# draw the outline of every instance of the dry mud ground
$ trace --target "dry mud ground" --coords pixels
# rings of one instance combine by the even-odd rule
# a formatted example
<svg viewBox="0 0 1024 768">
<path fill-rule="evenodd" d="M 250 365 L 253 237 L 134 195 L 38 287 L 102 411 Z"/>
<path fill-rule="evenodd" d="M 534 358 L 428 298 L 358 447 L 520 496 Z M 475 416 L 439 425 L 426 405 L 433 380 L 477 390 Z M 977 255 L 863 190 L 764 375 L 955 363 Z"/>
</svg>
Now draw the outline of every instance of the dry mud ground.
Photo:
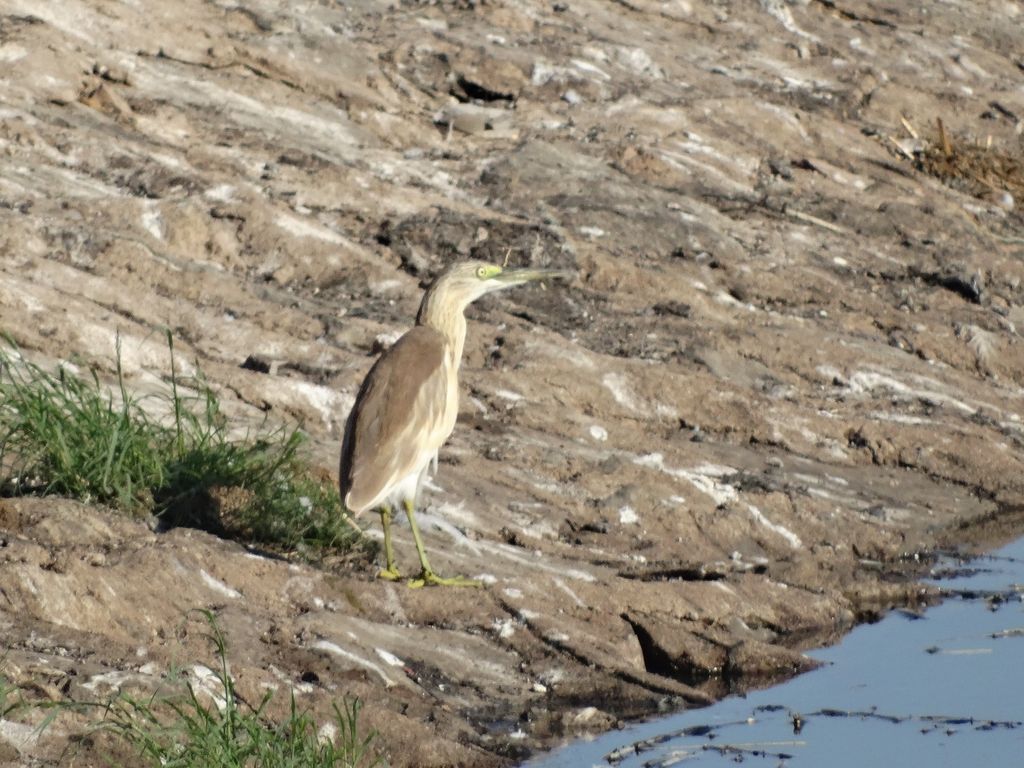
<svg viewBox="0 0 1024 768">
<path fill-rule="evenodd" d="M 689 705 L 802 667 L 801 649 L 832 641 L 855 621 L 922 592 L 900 578 L 929 547 L 991 545 L 1022 530 L 1022 215 L 1008 178 L 1022 147 L 1024 18 L 1019 2 L 780 2 L 362 2 L 2 0 L 0 13 L 0 326 L 34 359 L 111 369 L 117 332 L 133 389 L 165 387 L 169 364 L 160 328 L 169 326 L 224 399 L 240 428 L 270 418 L 305 424 L 319 465 L 334 470 L 345 415 L 377 344 L 409 325 L 423 284 L 447 262 L 469 256 L 576 268 L 572 286 L 513 291 L 471 307 L 461 417 L 427 500 L 426 540 L 440 572 L 486 576 L 486 590 L 415 590 L 374 580 L 372 563 L 324 568 L 272 559 L 194 529 L 162 533 L 97 508 L 51 499 L 2 501 L 0 613 L 7 676 L 41 699 L 98 700 L 120 687 L 150 691 L 171 667 L 214 663 L 190 608 L 216 610 L 242 694 L 256 701 L 268 686 L 295 687 L 301 703 L 326 716 L 331 699 L 357 694 L 393 765 L 499 765 L 569 737 L 663 708 Z M 2 757 L 15 764 L 106 764 L 103 739 L 76 740 L 73 717 L 35 738 L 5 723 Z M 1003 166 L 995 181 L 945 183 L 917 169 L 920 152 L 936 145 L 936 118 L 960 146 L 980 146 Z M 400 566 L 416 558 L 405 530 L 398 539 Z M 242 367 L 250 355 L 270 363 L 268 373 Z"/>
</svg>

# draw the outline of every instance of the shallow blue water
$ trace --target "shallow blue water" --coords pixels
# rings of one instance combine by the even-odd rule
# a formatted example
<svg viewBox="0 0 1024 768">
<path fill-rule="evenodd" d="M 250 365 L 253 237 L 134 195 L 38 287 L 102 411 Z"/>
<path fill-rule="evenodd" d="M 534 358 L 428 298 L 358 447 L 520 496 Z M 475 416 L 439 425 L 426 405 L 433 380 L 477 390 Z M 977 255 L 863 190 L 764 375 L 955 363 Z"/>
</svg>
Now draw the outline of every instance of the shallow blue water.
<svg viewBox="0 0 1024 768">
<path fill-rule="evenodd" d="M 997 592 L 1007 599 L 950 597 L 918 618 L 896 611 L 876 624 L 859 626 L 837 646 L 807 654 L 828 664 L 775 688 L 723 700 L 714 706 L 640 723 L 587 742 L 578 742 L 525 764 L 531 768 L 629 767 L 753 765 L 803 767 L 928 766 L 1024 766 L 1024 585 L 1024 543 L 1024 538 L 970 564 L 971 574 L 932 580 L 949 589 Z M 803 721 L 800 732 L 794 732 L 795 715 Z"/>
</svg>

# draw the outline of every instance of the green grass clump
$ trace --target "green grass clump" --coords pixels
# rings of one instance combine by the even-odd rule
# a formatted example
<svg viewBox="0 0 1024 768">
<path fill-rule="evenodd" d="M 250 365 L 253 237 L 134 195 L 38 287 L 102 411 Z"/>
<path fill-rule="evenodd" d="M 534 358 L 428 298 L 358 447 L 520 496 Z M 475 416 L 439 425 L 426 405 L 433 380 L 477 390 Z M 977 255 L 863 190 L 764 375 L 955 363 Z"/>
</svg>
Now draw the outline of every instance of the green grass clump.
<svg viewBox="0 0 1024 768">
<path fill-rule="evenodd" d="M 5 676 L 0 676 L 0 719 L 7 719 L 12 714 L 25 707 L 18 688 L 9 683 Z"/>
<path fill-rule="evenodd" d="M 310 712 L 298 710 L 292 691 L 288 716 L 276 723 L 267 716 L 267 707 L 275 694 L 269 690 L 257 707 L 250 706 L 240 700 L 228 665 L 226 641 L 211 612 L 201 611 L 210 628 L 208 636 L 214 645 L 218 663 L 214 679 L 215 697 L 198 694 L 190 681 L 179 682 L 178 691 L 142 700 L 123 694 L 105 705 L 105 720 L 98 726 L 123 739 L 136 750 L 145 764 L 165 768 L 372 768 L 385 764 L 373 747 L 376 731 L 360 736 L 358 726 L 359 700 L 333 704 L 334 735 L 323 738 Z"/>
<path fill-rule="evenodd" d="M 86 501 L 98 501 L 126 509 L 137 509 L 151 503 L 151 489 L 161 484 L 163 468 L 158 437 L 161 432 L 123 388 L 118 354 L 118 382 L 121 386 L 121 402 L 115 406 L 113 394 L 105 393 L 94 373 L 91 379 L 76 378 L 61 367 L 54 376 L 4 350 L 0 354 L 0 467 L 3 471 L 4 490 L 12 494 L 32 492 L 63 495 Z"/>
<path fill-rule="evenodd" d="M 359 536 L 346 520 L 334 485 L 315 475 L 303 459 L 304 435 L 297 429 L 266 430 L 240 437 L 231 435 L 215 394 L 201 377 L 182 380 L 175 369 L 172 338 L 167 334 L 171 360 L 170 392 L 144 401 L 126 390 L 118 345 L 116 392 L 103 386 L 94 372 L 85 379 L 61 368 L 54 374 L 24 360 L 15 350 L 0 351 L 0 489 L 5 495 L 54 494 L 110 505 L 133 514 L 156 514 L 168 525 L 190 525 L 220 534 L 307 552 L 351 546 Z"/>
</svg>

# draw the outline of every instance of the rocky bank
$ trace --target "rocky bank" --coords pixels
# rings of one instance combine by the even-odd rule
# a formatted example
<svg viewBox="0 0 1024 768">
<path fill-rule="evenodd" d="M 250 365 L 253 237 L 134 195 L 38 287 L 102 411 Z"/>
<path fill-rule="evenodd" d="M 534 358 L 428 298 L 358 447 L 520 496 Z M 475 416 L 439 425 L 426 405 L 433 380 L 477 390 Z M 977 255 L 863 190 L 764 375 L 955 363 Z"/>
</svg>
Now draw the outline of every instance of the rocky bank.
<svg viewBox="0 0 1024 768">
<path fill-rule="evenodd" d="M 436 568 L 485 578 L 485 590 L 424 589 L 377 581 L 369 561 L 322 567 L 273 558 L 193 529 L 156 533 L 145 523 L 63 499 L 19 499 L 0 502 L 0 624 L 6 676 L 40 699 L 89 701 L 121 689 L 151 690 L 175 665 L 200 678 L 212 655 L 191 609 L 212 608 L 227 637 L 241 694 L 258 701 L 266 687 L 294 688 L 301 704 L 327 716 L 332 699 L 357 695 L 393 766 L 502 766 L 563 739 L 668 708 L 691 705 L 804 668 L 801 649 L 833 641 L 856 621 L 924 596 L 909 577 L 932 548 L 990 546 L 1022 531 L 1024 351 L 1017 327 L 1024 321 L 1021 135 L 1024 112 L 1024 6 L 1000 0 L 923 3 L 836 1 L 278 2 L 271 0 L 4 0 L 0 5 L 0 328 L 36 360 L 111 368 L 118 333 L 129 385 L 140 391 L 164 386 L 169 367 L 162 328 L 172 328 L 182 360 L 196 361 L 241 428 L 270 419 L 305 425 L 317 463 L 334 472 L 345 415 L 376 350 L 411 324 L 423 285 L 449 261 L 470 257 L 576 269 L 572 285 L 509 291 L 471 307 L 460 419 L 421 517 Z M 38 738 L 7 722 L 0 755 L 11 764 L 101 765 L 111 745 L 67 717 Z M 399 565 L 416 562 L 410 536 L 398 531 Z M 949 178 L 936 178 L 935 148 Z"/>
</svg>

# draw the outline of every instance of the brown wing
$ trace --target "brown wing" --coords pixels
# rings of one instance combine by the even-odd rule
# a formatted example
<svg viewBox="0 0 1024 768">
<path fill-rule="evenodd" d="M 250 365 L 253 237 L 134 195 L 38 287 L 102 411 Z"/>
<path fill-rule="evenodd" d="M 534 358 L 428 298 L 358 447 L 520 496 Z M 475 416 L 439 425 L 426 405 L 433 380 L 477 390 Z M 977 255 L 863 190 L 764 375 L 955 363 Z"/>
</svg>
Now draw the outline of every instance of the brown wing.
<svg viewBox="0 0 1024 768">
<path fill-rule="evenodd" d="M 346 425 L 340 465 L 340 487 L 342 500 L 353 513 L 358 514 L 381 502 L 381 495 L 394 483 L 422 467 L 435 456 L 437 450 L 447 437 L 438 432 L 445 410 L 448 384 L 444 368 L 445 343 L 441 333 L 423 326 L 417 326 L 406 333 L 378 359 L 363 382 Z"/>
</svg>

